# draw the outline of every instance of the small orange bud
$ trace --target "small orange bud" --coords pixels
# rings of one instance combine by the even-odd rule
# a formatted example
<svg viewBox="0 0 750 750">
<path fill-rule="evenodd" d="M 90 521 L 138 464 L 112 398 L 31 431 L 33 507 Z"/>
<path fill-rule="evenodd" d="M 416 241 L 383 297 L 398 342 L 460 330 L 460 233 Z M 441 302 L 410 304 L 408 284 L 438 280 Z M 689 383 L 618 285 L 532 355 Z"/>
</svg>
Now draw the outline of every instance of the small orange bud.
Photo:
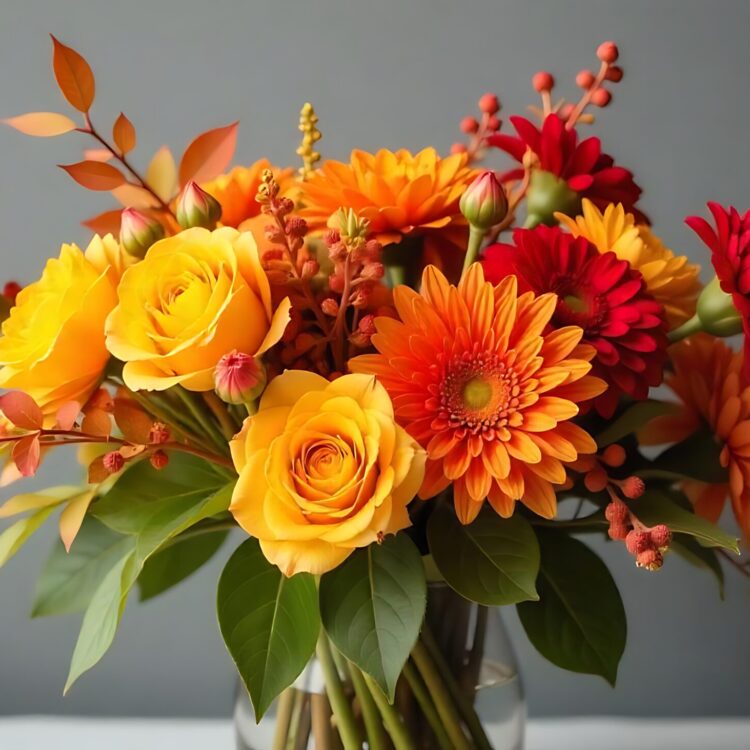
<svg viewBox="0 0 750 750">
<path fill-rule="evenodd" d="M 148 458 L 153 468 L 158 471 L 163 469 L 167 466 L 169 462 L 169 458 L 167 454 L 162 450 L 157 450 Z"/>
<path fill-rule="evenodd" d="M 379 262 L 372 262 L 365 265 L 362 270 L 361 273 L 362 278 L 370 280 L 376 280 L 383 277 L 385 273 L 385 268 L 383 264 Z"/>
<path fill-rule="evenodd" d="M 597 88 L 591 95 L 591 101 L 595 106 L 602 107 L 606 107 L 611 101 L 612 97 L 611 93 L 607 90 L 603 88 Z"/>
<path fill-rule="evenodd" d="M 497 95 L 492 93 L 486 93 L 478 100 L 478 107 L 480 111 L 486 114 L 493 115 L 497 113 L 500 109 L 500 103 Z"/>
<path fill-rule="evenodd" d="M 625 540 L 629 532 L 627 527 L 623 524 L 617 523 L 611 523 L 608 530 L 608 534 L 610 538 L 616 541 L 620 541 Z"/>
<path fill-rule="evenodd" d="M 606 80 L 616 83 L 620 82 L 622 80 L 624 73 L 623 69 L 621 67 L 612 65 L 614 66 L 609 67 L 605 75 Z"/>
<path fill-rule="evenodd" d="M 293 237 L 301 238 L 307 234 L 308 228 L 307 222 L 302 218 L 298 216 L 290 216 L 286 222 L 286 231 Z"/>
<path fill-rule="evenodd" d="M 456 142 L 451 145 L 450 150 L 451 154 L 458 154 L 463 153 L 467 151 L 466 145 L 462 143 Z"/>
<path fill-rule="evenodd" d="M 151 444 L 162 444 L 168 442 L 170 438 L 170 431 L 166 424 L 159 422 L 154 422 L 149 433 L 149 440 Z"/>
<path fill-rule="evenodd" d="M 496 132 L 500 129 L 501 125 L 500 119 L 494 116 L 490 116 L 487 121 L 487 129 L 491 132 Z"/>
<path fill-rule="evenodd" d="M 476 133 L 479 129 L 479 123 L 474 117 L 468 116 L 461 120 L 460 129 L 463 133 L 468 134 L 472 134 Z"/>
<path fill-rule="evenodd" d="M 339 303 L 333 298 L 330 297 L 325 299 L 321 303 L 321 309 L 326 316 L 334 317 L 338 314 L 339 308 Z"/>
<path fill-rule="evenodd" d="M 587 70 L 581 70 L 576 77 L 576 85 L 585 90 L 590 89 L 593 85 L 595 81 L 595 76 L 591 71 Z"/>
<path fill-rule="evenodd" d="M 584 477 L 584 486 L 591 492 L 600 492 L 604 490 L 608 483 L 608 477 L 605 471 L 600 468 L 597 468 L 587 473 Z"/>
<path fill-rule="evenodd" d="M 623 481 L 620 486 L 625 497 L 629 499 L 635 499 L 641 497 L 645 490 L 645 484 L 641 478 L 636 476 L 630 476 Z"/>
<path fill-rule="evenodd" d="M 662 550 L 668 548 L 672 539 L 672 533 L 668 526 L 664 524 L 659 524 L 650 529 L 649 533 L 652 544 L 658 549 Z"/>
<path fill-rule="evenodd" d="M 629 553 L 636 556 L 647 550 L 652 549 L 653 546 L 649 532 L 633 529 L 627 535 L 626 540 L 625 538 L 626 547 Z"/>
<path fill-rule="evenodd" d="M 164 237 L 165 231 L 161 223 L 131 208 L 127 208 L 122 211 L 120 230 L 120 243 L 127 253 L 138 258 L 143 258 L 151 245 Z"/>
<path fill-rule="evenodd" d="M 343 274 L 338 273 L 332 275 L 329 280 L 329 288 L 334 292 L 338 293 L 342 293 L 344 289 L 345 283 L 345 279 Z"/>
<path fill-rule="evenodd" d="M 617 60 L 619 56 L 619 51 L 616 44 L 612 41 L 605 41 L 597 47 L 596 54 L 597 58 L 603 62 L 611 64 Z"/>
<path fill-rule="evenodd" d="M 110 474 L 114 474 L 120 471 L 123 467 L 125 463 L 124 457 L 117 451 L 112 451 L 105 454 L 102 459 L 105 470 Z"/>
<path fill-rule="evenodd" d="M 623 447 L 618 444 L 610 444 L 604 451 L 601 456 L 602 461 L 607 465 L 611 467 L 620 467 L 625 461 L 626 457 L 626 453 Z"/>
<path fill-rule="evenodd" d="M 22 289 L 21 285 L 17 282 L 13 281 L 9 281 L 5 283 L 2 291 L 2 295 L 12 304 L 15 304 L 17 295 Z"/>
<path fill-rule="evenodd" d="M 629 512 L 624 503 L 618 501 L 616 502 L 612 502 L 607 505 L 605 509 L 605 517 L 610 523 L 623 525 L 629 521 Z"/>
<path fill-rule="evenodd" d="M 544 71 L 538 71 L 532 78 L 532 86 L 539 93 L 551 91 L 554 86 L 555 80 L 551 73 Z"/>
<path fill-rule="evenodd" d="M 205 191 L 194 181 L 190 181 L 183 190 L 178 199 L 176 213 L 177 221 L 183 229 L 195 227 L 201 227 L 213 230 L 221 217 L 222 211 L 221 206 L 215 198 Z"/>
<path fill-rule="evenodd" d="M 266 384 L 266 376 L 265 369 L 260 361 L 249 354 L 233 350 L 219 360 L 214 371 L 214 382 L 217 395 L 224 401 L 231 404 L 239 404 L 251 402 L 259 396 Z"/>
<path fill-rule="evenodd" d="M 303 263 L 301 273 L 302 279 L 311 279 L 317 274 L 320 269 L 320 267 L 317 261 L 312 259 L 309 259 Z"/>
<path fill-rule="evenodd" d="M 652 549 L 647 549 L 637 555 L 636 560 L 636 565 L 639 567 L 644 568 L 650 571 L 655 571 L 661 568 L 663 564 L 663 556 L 658 550 Z"/>
</svg>

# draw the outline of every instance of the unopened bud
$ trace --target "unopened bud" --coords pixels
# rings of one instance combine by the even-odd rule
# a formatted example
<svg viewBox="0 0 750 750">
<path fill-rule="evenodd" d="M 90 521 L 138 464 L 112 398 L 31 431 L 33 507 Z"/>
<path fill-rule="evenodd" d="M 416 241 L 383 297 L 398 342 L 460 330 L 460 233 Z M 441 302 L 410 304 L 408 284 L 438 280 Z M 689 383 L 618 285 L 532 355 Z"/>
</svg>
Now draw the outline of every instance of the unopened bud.
<svg viewBox="0 0 750 750">
<path fill-rule="evenodd" d="M 344 289 L 345 283 L 345 279 L 343 274 L 333 274 L 329 280 L 329 288 L 334 292 L 338 293 L 342 293 Z"/>
<path fill-rule="evenodd" d="M 361 273 L 362 278 L 370 280 L 376 280 L 382 278 L 385 273 L 385 268 L 383 264 L 378 262 L 373 262 L 365 265 L 362 270 Z"/>
<path fill-rule="evenodd" d="M 463 133 L 468 134 L 472 134 L 476 133 L 479 129 L 479 123 L 474 117 L 468 116 L 461 120 L 460 129 Z"/>
<path fill-rule="evenodd" d="M 178 199 L 176 213 L 177 222 L 184 229 L 195 227 L 201 227 L 213 230 L 221 217 L 222 211 L 221 206 L 215 198 L 198 186 L 196 182 L 190 181 L 183 190 Z"/>
<path fill-rule="evenodd" d="M 652 544 L 658 549 L 661 550 L 668 548 L 672 540 L 672 533 L 668 526 L 664 524 L 658 524 L 652 528 L 649 532 Z"/>
<path fill-rule="evenodd" d="M 298 216 L 290 216 L 286 222 L 286 230 L 290 236 L 299 238 L 303 237 L 307 234 L 308 228 L 307 222 L 302 218 Z"/>
<path fill-rule="evenodd" d="M 329 298 L 324 299 L 321 303 L 321 308 L 324 314 L 331 317 L 335 317 L 339 311 L 339 303 L 333 298 Z"/>
<path fill-rule="evenodd" d="M 163 469 L 167 466 L 169 462 L 169 458 L 167 454 L 162 450 L 157 450 L 148 458 L 153 468 L 158 471 Z"/>
<path fill-rule="evenodd" d="M 493 115 L 499 111 L 500 107 L 500 103 L 497 95 L 492 93 L 486 93 L 478 100 L 478 107 L 480 111 L 486 114 Z"/>
<path fill-rule="evenodd" d="M 722 337 L 734 335 L 742 331 L 742 319 L 732 300 L 732 295 L 722 290 L 718 278 L 715 278 L 705 286 L 699 296 L 696 310 L 703 330 L 712 335 Z"/>
<path fill-rule="evenodd" d="M 450 150 L 450 154 L 459 154 L 464 153 L 468 150 L 465 144 L 458 142 L 456 142 L 451 145 Z"/>
<path fill-rule="evenodd" d="M 629 512 L 624 503 L 617 501 L 619 502 L 612 502 L 607 505 L 605 509 L 605 517 L 610 523 L 617 524 L 625 524 L 629 519 Z"/>
<path fill-rule="evenodd" d="M 590 471 L 584 476 L 584 486 L 591 492 L 601 492 L 606 488 L 609 480 L 606 472 L 600 468 L 597 468 Z"/>
<path fill-rule="evenodd" d="M 320 269 L 319 263 L 311 258 L 303 263 L 301 273 L 302 279 L 309 279 L 313 277 L 317 274 Z"/>
<path fill-rule="evenodd" d="M 248 354 L 234 350 L 221 358 L 217 364 L 214 373 L 214 380 L 216 393 L 224 402 L 232 404 L 240 404 L 252 402 L 259 396 L 266 384 L 266 376 L 265 369 L 259 360 Z"/>
<path fill-rule="evenodd" d="M 500 129 L 501 125 L 501 120 L 495 116 L 490 116 L 487 121 L 487 125 L 486 126 L 488 131 L 492 132 L 496 132 Z"/>
<path fill-rule="evenodd" d="M 634 529 L 627 534 L 625 541 L 628 552 L 632 555 L 636 556 L 645 551 L 653 548 L 649 531 L 636 530 Z"/>
<path fill-rule="evenodd" d="M 637 555 L 636 560 L 636 565 L 639 567 L 644 568 L 650 571 L 655 571 L 661 568 L 663 564 L 663 556 L 658 550 L 652 549 L 647 549 Z"/>
<path fill-rule="evenodd" d="M 599 45 L 596 51 L 597 58 L 603 62 L 611 64 L 617 60 L 619 56 L 619 51 L 617 45 L 612 41 L 606 41 Z"/>
<path fill-rule="evenodd" d="M 576 76 L 576 85 L 581 88 L 585 90 L 590 89 L 593 85 L 595 81 L 595 76 L 591 71 L 587 70 L 581 70 Z"/>
<path fill-rule="evenodd" d="M 124 457 L 117 451 L 112 451 L 105 454 L 102 459 L 104 469 L 110 474 L 114 474 L 120 471 L 123 467 L 125 463 Z"/>
<path fill-rule="evenodd" d="M 481 230 L 487 230 L 504 219 L 508 210 L 508 203 L 504 188 L 492 171 L 485 171 L 476 178 L 466 190 L 461 197 L 459 205 L 461 212 L 471 225 Z"/>
<path fill-rule="evenodd" d="M 601 456 L 602 461 L 607 465 L 611 467 L 619 467 L 626 461 L 626 453 L 623 447 L 618 444 L 612 444 L 606 447 Z"/>
<path fill-rule="evenodd" d="M 171 436 L 169 428 L 163 422 L 154 422 L 149 433 L 149 442 L 152 444 L 162 444 L 168 442 Z"/>
<path fill-rule="evenodd" d="M 645 490 L 645 484 L 641 478 L 636 476 L 630 476 L 624 480 L 620 486 L 625 497 L 629 499 L 636 499 L 642 496 Z"/>
<path fill-rule="evenodd" d="M 3 287 L 2 294 L 11 304 L 15 304 L 17 295 L 19 294 L 22 289 L 21 285 L 17 282 L 13 281 L 7 281 Z"/>
<path fill-rule="evenodd" d="M 611 539 L 616 541 L 620 541 L 625 540 L 629 532 L 626 525 L 619 523 L 611 523 L 608 530 L 608 534 Z"/>
<path fill-rule="evenodd" d="M 606 107 L 611 101 L 612 97 L 611 93 L 607 90 L 603 88 L 597 88 L 591 95 L 591 101 L 595 106 L 602 107 Z"/>
<path fill-rule="evenodd" d="M 538 71 L 532 78 L 532 86 L 539 93 L 551 91 L 555 83 L 553 75 L 546 71 Z"/>
<path fill-rule="evenodd" d="M 164 237 L 165 231 L 161 223 L 131 208 L 122 210 L 120 232 L 120 243 L 127 253 L 138 258 L 143 258 L 150 247 L 156 242 Z"/>
</svg>

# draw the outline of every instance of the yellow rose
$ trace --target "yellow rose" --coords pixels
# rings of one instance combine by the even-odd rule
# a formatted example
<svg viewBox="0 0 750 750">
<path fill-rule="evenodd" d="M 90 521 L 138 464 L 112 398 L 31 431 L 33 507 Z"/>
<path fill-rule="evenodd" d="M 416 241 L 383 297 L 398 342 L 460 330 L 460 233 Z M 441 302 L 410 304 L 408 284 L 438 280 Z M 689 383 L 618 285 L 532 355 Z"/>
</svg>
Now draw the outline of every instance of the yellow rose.
<svg viewBox="0 0 750 750">
<path fill-rule="evenodd" d="M 424 477 L 425 452 L 394 420 L 393 408 L 386 390 L 370 375 L 346 375 L 332 382 L 310 372 L 291 370 L 272 380 L 261 400 L 258 413 L 247 419 L 241 433 L 231 443 L 232 455 L 239 474 L 230 509 L 242 529 L 259 540 L 264 556 L 289 576 L 301 571 L 322 574 L 341 564 L 357 547 L 364 547 L 411 524 L 406 507 L 416 494 Z"/>
<path fill-rule="evenodd" d="M 104 330 L 105 320 L 116 304 L 117 271 L 110 265 L 119 255 L 119 245 L 110 234 L 102 238 L 95 236 L 85 253 L 74 244 L 62 246 L 59 258 L 49 260 L 40 279 L 23 289 L 19 294 L 7 320 L 3 323 L 0 341 L 0 387 L 23 390 L 36 400 L 48 416 L 54 415 L 62 404 L 69 401 L 85 402 L 99 382 L 109 357 L 105 344 Z"/>
<path fill-rule="evenodd" d="M 213 369 L 223 355 L 234 349 L 257 357 L 280 339 L 289 318 L 289 301 L 285 299 L 273 313 L 271 303 L 271 290 L 252 235 L 227 228 L 213 230 L 194 228 L 157 242 L 148 251 L 144 259 L 126 270 L 118 288 L 119 302 L 106 323 L 107 347 L 114 356 L 126 363 L 123 372 L 124 381 L 131 390 L 164 390 L 177 384 L 194 391 L 213 390 Z"/>
</svg>

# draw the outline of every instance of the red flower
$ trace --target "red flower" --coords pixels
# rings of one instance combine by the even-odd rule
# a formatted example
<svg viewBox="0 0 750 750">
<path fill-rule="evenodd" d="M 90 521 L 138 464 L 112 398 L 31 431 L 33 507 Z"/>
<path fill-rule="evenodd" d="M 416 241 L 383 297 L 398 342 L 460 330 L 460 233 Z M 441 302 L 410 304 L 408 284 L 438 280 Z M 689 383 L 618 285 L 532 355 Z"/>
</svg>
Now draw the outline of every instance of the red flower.
<svg viewBox="0 0 750 750">
<path fill-rule="evenodd" d="M 513 235 L 514 245 L 497 244 L 488 248 L 482 261 L 487 279 L 494 283 L 511 274 L 518 276 L 519 287 L 537 293 L 554 292 L 559 299 L 550 324 L 557 329 L 574 324 L 584 329 L 583 342 L 591 344 L 597 352 L 591 372 L 608 382 L 609 388 L 594 401 L 597 411 L 605 417 L 611 416 L 622 392 L 638 400 L 647 398 L 649 388 L 661 383 L 667 343 L 663 308 L 647 292 L 641 275 L 612 252 L 601 253 L 583 237 L 576 238 L 556 228 L 540 226 L 532 230 L 518 228 Z"/>
<path fill-rule="evenodd" d="M 714 202 L 708 202 L 708 207 L 714 217 L 715 229 L 703 217 L 693 216 L 685 218 L 686 224 L 694 230 L 711 251 L 711 260 L 722 290 L 731 295 L 733 304 L 741 316 L 745 339 L 743 373 L 746 378 L 750 377 L 750 209 L 743 216 L 733 207 L 725 208 Z"/>
<path fill-rule="evenodd" d="M 535 155 L 537 169 L 551 174 L 565 182 L 570 190 L 577 194 L 578 199 L 587 198 L 602 210 L 610 203 L 622 203 L 626 211 L 634 214 L 638 223 L 649 223 L 647 217 L 635 207 L 642 191 L 629 170 L 615 165 L 612 157 L 602 152 L 600 139 L 594 136 L 578 142 L 578 134 L 574 128 L 566 129 L 564 121 L 554 112 L 546 117 L 540 129 L 527 119 L 519 116 L 509 118 L 519 137 L 498 133 L 488 136 L 487 143 L 504 151 L 523 165 L 527 149 Z M 525 172 L 521 167 L 503 174 L 501 180 L 506 181 L 520 179 Z"/>
</svg>

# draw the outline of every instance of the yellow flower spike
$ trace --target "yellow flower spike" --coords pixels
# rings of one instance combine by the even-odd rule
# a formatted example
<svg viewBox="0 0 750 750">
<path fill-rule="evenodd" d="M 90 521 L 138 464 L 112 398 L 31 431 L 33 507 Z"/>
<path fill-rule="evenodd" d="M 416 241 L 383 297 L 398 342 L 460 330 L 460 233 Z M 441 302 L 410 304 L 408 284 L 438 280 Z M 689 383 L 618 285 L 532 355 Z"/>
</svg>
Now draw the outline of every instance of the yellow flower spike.
<svg viewBox="0 0 750 750">
<path fill-rule="evenodd" d="M 302 141 L 296 152 L 303 159 L 303 166 L 299 169 L 299 173 L 302 180 L 305 180 L 311 172 L 313 172 L 321 158 L 320 153 L 315 150 L 315 143 L 321 139 L 322 135 L 317 126 L 318 118 L 311 103 L 304 104 L 300 112 L 299 129 L 303 134 Z"/>
</svg>

